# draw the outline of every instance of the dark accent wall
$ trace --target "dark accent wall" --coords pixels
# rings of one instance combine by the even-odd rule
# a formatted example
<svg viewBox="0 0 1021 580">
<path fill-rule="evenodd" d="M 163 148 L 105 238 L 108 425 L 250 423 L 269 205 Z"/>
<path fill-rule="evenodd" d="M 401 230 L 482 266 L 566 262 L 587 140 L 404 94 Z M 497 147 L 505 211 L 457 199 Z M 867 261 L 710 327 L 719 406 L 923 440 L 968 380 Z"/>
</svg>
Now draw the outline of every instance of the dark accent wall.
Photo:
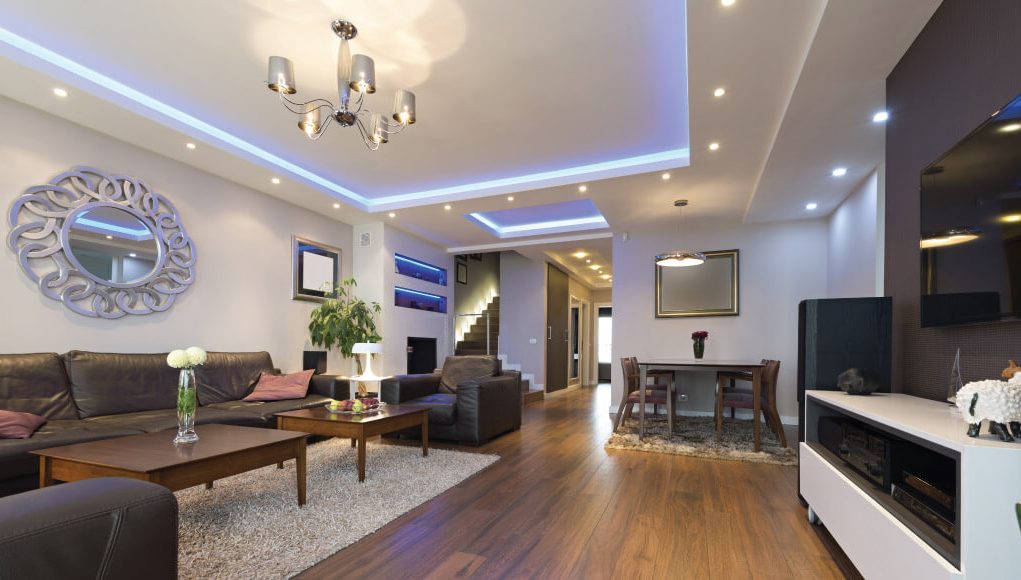
<svg viewBox="0 0 1021 580">
<path fill-rule="evenodd" d="M 920 270 L 919 241 L 919 200 L 920 170 L 940 156 L 1021 91 L 1021 0 L 945 0 L 887 79 L 887 107 L 892 116 L 887 128 L 885 290 L 894 300 L 893 390 L 934 399 L 944 398 L 955 351 L 960 348 L 963 380 L 997 377 L 1009 358 L 1021 359 L 1021 322 L 942 328 L 919 328 Z"/>
</svg>

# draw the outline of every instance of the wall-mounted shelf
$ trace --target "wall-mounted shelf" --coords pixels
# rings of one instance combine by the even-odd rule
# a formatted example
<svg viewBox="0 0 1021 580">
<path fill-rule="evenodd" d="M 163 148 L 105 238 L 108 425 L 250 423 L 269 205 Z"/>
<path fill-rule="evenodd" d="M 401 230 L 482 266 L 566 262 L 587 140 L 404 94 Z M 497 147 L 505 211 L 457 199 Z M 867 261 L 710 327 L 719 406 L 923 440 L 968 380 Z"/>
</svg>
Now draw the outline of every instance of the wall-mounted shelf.
<svg viewBox="0 0 1021 580">
<path fill-rule="evenodd" d="M 432 312 L 447 313 L 447 298 L 443 296 L 433 294 L 396 286 L 394 287 L 394 302 L 395 306 Z"/>
<path fill-rule="evenodd" d="M 442 286 L 447 286 L 447 270 L 429 263 L 399 254 L 394 254 L 395 273 L 402 275 L 421 280 Z"/>
</svg>

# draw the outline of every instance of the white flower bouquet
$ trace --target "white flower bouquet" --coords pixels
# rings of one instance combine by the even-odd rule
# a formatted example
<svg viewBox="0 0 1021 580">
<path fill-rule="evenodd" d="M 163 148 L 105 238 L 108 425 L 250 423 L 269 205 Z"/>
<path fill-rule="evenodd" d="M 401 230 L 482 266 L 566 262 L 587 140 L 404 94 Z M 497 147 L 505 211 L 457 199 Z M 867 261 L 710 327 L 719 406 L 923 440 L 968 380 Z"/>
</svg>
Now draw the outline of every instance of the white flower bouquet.
<svg viewBox="0 0 1021 580">
<path fill-rule="evenodd" d="M 167 357 L 167 362 L 170 367 L 177 369 L 192 369 L 198 366 L 205 364 L 207 357 L 206 351 L 201 348 L 193 346 L 186 349 L 180 349 L 170 352 Z"/>
</svg>

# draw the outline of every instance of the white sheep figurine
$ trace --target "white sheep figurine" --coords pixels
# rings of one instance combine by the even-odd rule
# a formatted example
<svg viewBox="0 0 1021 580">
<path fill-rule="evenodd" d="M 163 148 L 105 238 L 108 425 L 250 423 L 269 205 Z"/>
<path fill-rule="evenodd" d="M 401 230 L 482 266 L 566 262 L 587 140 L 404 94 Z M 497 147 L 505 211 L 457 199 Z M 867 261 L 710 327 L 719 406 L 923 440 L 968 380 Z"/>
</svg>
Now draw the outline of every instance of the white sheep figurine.
<svg viewBox="0 0 1021 580">
<path fill-rule="evenodd" d="M 1021 438 L 1021 372 L 1008 381 L 992 380 L 975 381 L 967 384 L 957 392 L 956 403 L 969 427 L 967 433 L 969 437 L 977 437 L 980 432 L 982 420 L 986 419 L 990 421 L 989 432 L 996 435 L 1003 441 L 1013 441 L 1015 437 Z"/>
</svg>

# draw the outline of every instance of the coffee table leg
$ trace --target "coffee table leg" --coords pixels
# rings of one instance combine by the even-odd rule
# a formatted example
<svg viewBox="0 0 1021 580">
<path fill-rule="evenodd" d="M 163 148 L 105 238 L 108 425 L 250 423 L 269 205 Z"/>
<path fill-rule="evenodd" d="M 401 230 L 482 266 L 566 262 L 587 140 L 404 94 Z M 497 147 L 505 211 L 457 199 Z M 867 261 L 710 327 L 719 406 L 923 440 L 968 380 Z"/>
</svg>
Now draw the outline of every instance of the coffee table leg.
<svg viewBox="0 0 1021 580">
<path fill-rule="evenodd" d="M 52 476 L 52 470 L 51 459 L 48 457 L 40 457 L 40 472 L 39 487 L 42 488 L 52 485 L 53 481 Z"/>
<path fill-rule="evenodd" d="M 306 440 L 303 438 L 298 441 L 298 447 L 296 455 L 297 488 L 298 494 L 298 500 L 299 506 L 304 506 L 306 502 Z"/>
<path fill-rule="evenodd" d="M 284 462 L 281 462 L 277 463 L 277 468 L 280 469 L 284 469 Z"/>
<path fill-rule="evenodd" d="M 359 482 L 363 482 L 365 479 L 366 447 L 366 438 L 363 432 L 358 438 L 358 478 Z"/>
<path fill-rule="evenodd" d="M 422 452 L 423 456 L 428 456 L 428 413 L 423 413 L 422 425 L 421 429 L 422 447 Z"/>
<path fill-rule="evenodd" d="M 351 441 L 351 447 L 353 448 L 357 446 L 357 440 L 356 438 L 352 438 Z"/>
<path fill-rule="evenodd" d="M 212 490 L 214 485 L 212 481 L 205 483 L 205 489 L 207 490 Z"/>
</svg>

